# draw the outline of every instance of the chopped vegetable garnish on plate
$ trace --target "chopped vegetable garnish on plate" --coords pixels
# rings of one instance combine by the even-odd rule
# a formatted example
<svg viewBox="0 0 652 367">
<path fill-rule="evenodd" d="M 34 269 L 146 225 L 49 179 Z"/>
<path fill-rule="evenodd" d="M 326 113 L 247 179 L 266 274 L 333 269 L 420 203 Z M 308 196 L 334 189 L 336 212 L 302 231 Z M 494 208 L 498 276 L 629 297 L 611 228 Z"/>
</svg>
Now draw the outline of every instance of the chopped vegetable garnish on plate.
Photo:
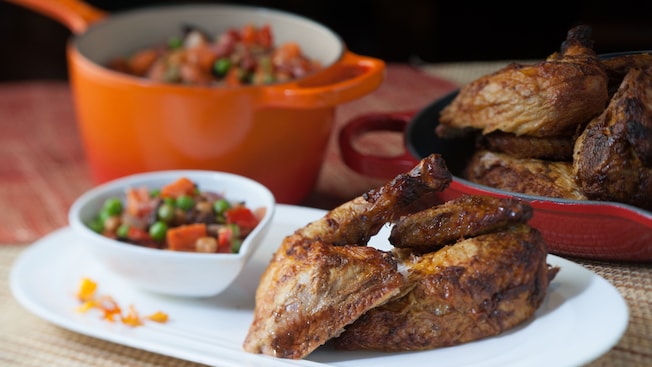
<svg viewBox="0 0 652 367">
<path fill-rule="evenodd" d="M 77 297 L 81 304 L 77 309 L 78 312 L 83 313 L 96 309 L 102 312 L 102 319 L 111 322 L 119 321 L 123 324 L 132 327 L 142 326 L 146 320 L 161 323 L 167 322 L 169 317 L 165 312 L 158 311 L 142 318 L 134 305 L 130 305 L 125 313 L 112 296 L 97 294 L 97 283 L 89 278 L 82 278 L 77 295 Z"/>
</svg>

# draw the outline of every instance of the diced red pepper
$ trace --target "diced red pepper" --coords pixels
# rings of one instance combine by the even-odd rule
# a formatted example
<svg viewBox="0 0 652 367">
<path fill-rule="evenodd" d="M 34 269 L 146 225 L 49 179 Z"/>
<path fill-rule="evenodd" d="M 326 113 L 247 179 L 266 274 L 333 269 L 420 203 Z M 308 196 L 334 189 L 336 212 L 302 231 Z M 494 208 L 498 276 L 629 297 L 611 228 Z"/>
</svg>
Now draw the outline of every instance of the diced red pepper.
<svg viewBox="0 0 652 367">
<path fill-rule="evenodd" d="M 150 241 L 152 241 L 152 239 L 148 231 L 132 226 L 130 226 L 127 232 L 127 237 L 128 239 L 137 243 L 146 243 Z"/>
<path fill-rule="evenodd" d="M 231 247 L 234 233 L 232 226 L 229 225 L 222 227 L 218 230 L 218 246 L 217 253 L 232 253 Z"/>
<path fill-rule="evenodd" d="M 271 29 L 270 25 L 266 24 L 259 28 L 257 34 L 257 41 L 259 45 L 265 48 L 271 48 L 273 45 L 273 38 Z"/>
<path fill-rule="evenodd" d="M 235 224 L 239 226 L 244 232 L 248 232 L 254 228 L 259 223 L 259 219 L 256 216 L 250 209 L 245 206 L 234 206 L 226 211 L 225 214 L 226 222 L 229 224 Z"/>
<path fill-rule="evenodd" d="M 142 187 L 140 188 L 128 188 L 126 191 L 126 212 L 131 215 L 138 218 L 143 218 L 148 216 L 155 207 L 155 202 L 150 198 L 149 189 Z"/>
</svg>

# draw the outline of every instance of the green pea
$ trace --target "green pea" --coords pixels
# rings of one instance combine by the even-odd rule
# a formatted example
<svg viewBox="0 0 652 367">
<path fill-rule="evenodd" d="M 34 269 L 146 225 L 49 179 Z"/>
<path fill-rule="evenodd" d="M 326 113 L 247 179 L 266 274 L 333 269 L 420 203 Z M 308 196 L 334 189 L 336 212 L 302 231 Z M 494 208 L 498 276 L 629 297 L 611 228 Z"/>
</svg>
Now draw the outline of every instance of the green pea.
<svg viewBox="0 0 652 367">
<path fill-rule="evenodd" d="M 239 239 L 233 239 L 232 241 L 231 248 L 231 252 L 234 253 L 238 253 L 241 247 L 242 243 L 243 242 Z"/>
<path fill-rule="evenodd" d="M 120 199 L 114 198 L 108 198 L 104 203 L 101 211 L 105 211 L 109 216 L 119 215 L 121 214 L 123 209 L 122 202 Z"/>
<path fill-rule="evenodd" d="M 129 225 L 127 224 L 122 224 L 117 228 L 116 232 L 116 236 L 117 234 L 118 238 L 126 238 L 128 237 L 129 229 Z"/>
<path fill-rule="evenodd" d="M 171 49 L 178 49 L 182 47 L 183 45 L 183 39 L 177 36 L 173 36 L 168 39 L 168 47 Z"/>
<path fill-rule="evenodd" d="M 229 202 L 225 199 L 219 199 L 213 203 L 213 209 L 216 214 L 221 215 L 228 210 L 231 206 Z"/>
<path fill-rule="evenodd" d="M 170 205 L 174 207 L 176 204 L 175 198 L 167 197 L 163 199 L 164 203 Z"/>
<path fill-rule="evenodd" d="M 217 60 L 216 60 L 213 66 L 213 69 L 216 75 L 221 76 L 222 76 L 226 75 L 231 67 L 231 60 L 227 58 L 221 58 Z"/>
<path fill-rule="evenodd" d="M 273 64 L 271 58 L 272 57 L 262 57 L 259 61 L 259 68 L 263 70 L 266 73 L 271 74 L 273 71 Z"/>
<path fill-rule="evenodd" d="M 176 206 L 181 209 L 187 211 L 193 208 L 195 203 L 193 198 L 187 195 L 182 195 L 176 198 Z"/>
<path fill-rule="evenodd" d="M 99 212 L 98 216 L 99 220 L 103 223 L 109 218 L 115 216 L 113 215 L 112 215 L 110 211 L 105 208 L 104 208 Z"/>
<path fill-rule="evenodd" d="M 234 240 L 239 238 L 241 234 L 240 231 L 240 227 L 236 224 L 231 224 L 232 233 L 232 237 Z"/>
<path fill-rule="evenodd" d="M 263 83 L 266 84 L 270 84 L 275 82 L 276 80 L 275 76 L 272 74 L 266 74 L 263 80 Z"/>
<path fill-rule="evenodd" d="M 162 241 L 165 239 L 168 228 L 167 224 L 161 221 L 156 222 L 150 226 L 149 231 L 150 236 L 156 241 Z"/>
<path fill-rule="evenodd" d="M 102 220 L 98 217 L 94 218 L 87 224 L 90 229 L 97 233 L 102 233 L 104 230 L 104 221 Z"/>
<path fill-rule="evenodd" d="M 151 198 L 156 198 L 160 196 L 160 189 L 152 189 L 149 194 Z"/>
<path fill-rule="evenodd" d="M 168 223 L 172 221 L 173 220 L 175 215 L 174 210 L 174 206 L 166 203 L 162 203 L 164 204 L 160 205 L 157 211 L 157 215 L 160 220 Z"/>
</svg>

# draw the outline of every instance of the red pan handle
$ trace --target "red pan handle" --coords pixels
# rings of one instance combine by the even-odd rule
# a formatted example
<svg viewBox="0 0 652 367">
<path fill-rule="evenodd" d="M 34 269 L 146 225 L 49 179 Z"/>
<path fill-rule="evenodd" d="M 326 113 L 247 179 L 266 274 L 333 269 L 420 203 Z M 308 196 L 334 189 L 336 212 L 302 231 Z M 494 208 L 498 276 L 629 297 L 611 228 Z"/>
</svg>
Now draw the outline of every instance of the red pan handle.
<svg viewBox="0 0 652 367">
<path fill-rule="evenodd" d="M 380 113 L 363 115 L 353 119 L 344 125 L 339 134 L 339 146 L 343 161 L 351 169 L 363 175 L 381 178 L 392 178 L 399 174 L 411 170 L 419 161 L 408 152 L 404 145 L 402 154 L 395 156 L 384 156 L 376 155 L 360 152 L 355 146 L 355 141 L 364 134 L 369 132 L 380 131 L 404 132 L 408 124 L 416 113 L 412 111 L 410 112 Z"/>
</svg>

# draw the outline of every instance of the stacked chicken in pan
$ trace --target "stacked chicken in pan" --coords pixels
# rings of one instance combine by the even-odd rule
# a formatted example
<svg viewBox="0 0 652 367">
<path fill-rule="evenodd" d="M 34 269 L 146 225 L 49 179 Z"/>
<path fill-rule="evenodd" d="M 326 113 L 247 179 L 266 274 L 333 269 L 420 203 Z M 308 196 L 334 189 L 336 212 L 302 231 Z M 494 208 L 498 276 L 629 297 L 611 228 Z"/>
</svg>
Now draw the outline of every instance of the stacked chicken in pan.
<svg viewBox="0 0 652 367">
<path fill-rule="evenodd" d="M 532 215 L 532 207 L 519 200 L 467 195 L 445 203 L 435 203 L 432 195 L 447 188 L 452 177 L 440 155 L 432 155 L 423 159 L 414 169 L 398 176 L 383 186 L 343 204 L 285 238 L 263 274 L 256 292 L 254 317 L 243 345 L 245 351 L 292 359 L 303 358 L 327 342 L 340 349 L 364 349 L 390 352 L 422 350 L 459 344 L 495 335 L 531 319 L 544 300 L 550 283 L 559 269 L 547 264 L 547 247 L 539 232 L 527 224 Z M 394 246 L 386 252 L 366 244 L 385 225 L 392 225 L 388 241 Z"/>
<path fill-rule="evenodd" d="M 476 135 L 479 148 L 467 166 L 464 177 L 474 182 L 514 192 L 560 198 L 580 200 L 590 199 L 622 202 L 650 210 L 652 206 L 652 55 L 641 53 L 601 59 L 594 52 L 590 26 L 581 25 L 571 29 L 559 52 L 552 54 L 544 61 L 533 65 L 513 64 L 476 80 L 463 87 L 449 106 L 442 110 L 436 133 L 441 138 L 454 138 L 471 134 Z"/>
</svg>

